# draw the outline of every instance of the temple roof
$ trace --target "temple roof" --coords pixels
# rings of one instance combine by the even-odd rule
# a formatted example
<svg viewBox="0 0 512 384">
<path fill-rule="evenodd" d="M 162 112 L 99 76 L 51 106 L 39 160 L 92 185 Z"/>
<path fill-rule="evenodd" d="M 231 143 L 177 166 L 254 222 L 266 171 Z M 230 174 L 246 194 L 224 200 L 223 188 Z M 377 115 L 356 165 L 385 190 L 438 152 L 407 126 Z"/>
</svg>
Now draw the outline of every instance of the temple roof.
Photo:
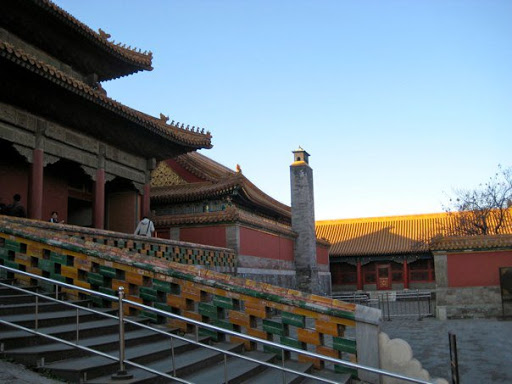
<svg viewBox="0 0 512 384">
<path fill-rule="evenodd" d="M 209 132 L 204 133 L 181 128 L 176 125 L 167 124 L 168 119 L 164 116 L 156 118 L 128 107 L 110 98 L 100 89 L 95 89 L 81 81 L 42 61 L 22 50 L 0 39 L 0 65 L 4 68 L 4 63 L 13 65 L 22 72 L 18 77 L 29 84 L 22 85 L 13 81 L 14 66 L 4 71 L 5 76 L 9 72 L 10 80 L 4 80 L 4 91 L 10 99 L 16 99 L 33 107 L 39 106 L 28 99 L 27 103 L 24 99 L 35 95 L 30 88 L 30 76 L 37 76 L 37 81 L 47 81 L 48 87 L 53 87 L 57 86 L 60 92 L 69 92 L 80 97 L 84 106 L 93 103 L 105 116 L 112 113 L 121 119 L 118 134 L 113 135 L 115 131 L 115 126 L 112 122 L 109 131 L 102 128 L 104 123 L 100 123 L 101 118 L 95 114 L 81 114 L 82 120 L 73 122 L 84 124 L 84 130 L 89 130 L 96 138 L 106 136 L 106 140 L 122 144 L 134 153 L 142 153 L 148 157 L 155 157 L 160 159 L 192 150 L 211 147 L 211 136 Z M 72 101 L 68 96 L 66 100 L 68 108 L 61 108 L 56 116 L 66 118 L 66 111 L 72 108 Z M 134 133 L 142 134 L 140 127 L 154 136 L 147 141 L 146 147 L 142 145 L 146 140 L 147 135 L 139 136 L 139 140 L 134 140 Z M 48 94 L 37 97 L 38 103 L 44 103 L 48 101 Z M 47 113 L 51 109 L 41 105 L 41 113 Z M 130 127 L 136 130 L 131 134 Z M 7 89 L 11 84 L 13 89 Z M 95 121 L 98 126 L 95 131 Z M 67 119 L 73 119 L 72 115 Z"/>
<path fill-rule="evenodd" d="M 236 172 L 225 166 L 199 153 L 195 152 L 179 156 L 174 160 L 189 172 L 203 180 L 207 181 L 216 182 L 224 178 L 229 178 L 237 175 L 242 176 L 242 172 Z"/>
<path fill-rule="evenodd" d="M 469 249 L 476 251 L 481 250 L 502 249 L 504 248 L 508 250 L 512 247 L 512 234 L 501 234 L 499 235 L 461 236 L 453 236 L 436 239 L 432 242 L 430 249 L 433 251 L 465 251 Z"/>
<path fill-rule="evenodd" d="M 331 242 L 330 257 L 356 256 L 368 256 L 414 254 L 429 252 L 432 244 L 448 234 L 456 217 L 456 213 L 436 213 L 428 214 L 351 219 L 316 221 L 316 232 L 318 238 L 324 238 Z M 507 233 L 512 233 L 512 228 L 508 227 Z M 474 236 L 465 236 L 462 238 L 468 238 Z"/>
<path fill-rule="evenodd" d="M 0 7 L 0 25 L 29 43 L 58 58 L 65 63 L 77 69 L 84 74 L 97 74 L 99 82 L 128 75 L 143 70 L 152 70 L 152 52 L 144 52 L 109 41 L 110 35 L 100 29 L 97 33 L 49 0 L 25 0 L 21 1 L 2 1 Z"/>
<path fill-rule="evenodd" d="M 261 228 L 265 228 L 277 233 L 292 237 L 297 237 L 296 233 L 292 231 L 290 226 L 273 220 L 266 219 L 260 216 L 243 210 L 234 206 L 228 206 L 225 210 L 219 211 L 172 215 L 157 215 L 154 219 L 156 227 L 180 226 L 184 224 L 190 225 L 203 224 L 217 224 L 239 222 Z"/>
<path fill-rule="evenodd" d="M 155 187 L 151 188 L 151 203 L 160 204 L 215 199 L 224 196 L 234 196 L 242 205 L 253 208 L 270 217 L 279 217 L 289 222 L 291 218 L 291 211 L 289 206 L 281 203 L 267 195 L 246 178 L 241 172 L 236 172 L 197 152 L 191 152 L 177 157 L 173 160 L 191 174 L 197 177 L 201 181 Z"/>
</svg>

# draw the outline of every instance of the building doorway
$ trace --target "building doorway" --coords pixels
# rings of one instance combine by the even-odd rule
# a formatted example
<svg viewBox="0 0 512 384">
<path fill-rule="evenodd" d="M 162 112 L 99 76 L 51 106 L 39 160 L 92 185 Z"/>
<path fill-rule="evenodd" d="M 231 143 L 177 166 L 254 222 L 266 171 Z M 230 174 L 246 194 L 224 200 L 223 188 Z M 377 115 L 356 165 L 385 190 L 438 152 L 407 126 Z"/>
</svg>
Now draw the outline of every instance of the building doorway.
<svg viewBox="0 0 512 384">
<path fill-rule="evenodd" d="M 377 268 L 377 289 L 380 290 L 390 290 L 391 288 L 391 268 L 389 264 L 385 264 L 383 265 L 378 265 Z"/>
<path fill-rule="evenodd" d="M 68 218 L 67 223 L 69 224 L 87 227 L 92 227 L 92 202 L 90 201 L 69 197 L 68 200 Z"/>
</svg>

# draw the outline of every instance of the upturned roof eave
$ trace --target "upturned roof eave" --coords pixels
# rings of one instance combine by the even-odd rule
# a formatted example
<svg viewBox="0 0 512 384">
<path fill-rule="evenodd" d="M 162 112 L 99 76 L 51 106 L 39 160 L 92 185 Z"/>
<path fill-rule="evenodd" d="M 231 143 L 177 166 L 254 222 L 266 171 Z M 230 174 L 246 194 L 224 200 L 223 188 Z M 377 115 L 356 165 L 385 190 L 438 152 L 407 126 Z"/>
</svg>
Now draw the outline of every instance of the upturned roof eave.
<svg viewBox="0 0 512 384">
<path fill-rule="evenodd" d="M 75 93 L 87 100 L 101 106 L 105 109 L 148 130 L 164 139 L 169 140 L 173 143 L 187 147 L 191 151 L 204 148 L 212 148 L 210 132 L 205 134 L 194 132 L 168 125 L 164 122 L 160 122 L 157 118 L 152 118 L 147 115 L 126 106 L 108 97 L 99 91 L 94 89 L 86 84 L 68 75 L 54 67 L 41 61 L 18 48 L 4 41 L 0 41 L 0 56 L 11 62 L 20 66 L 36 74 L 49 80 L 63 88 Z"/>
<path fill-rule="evenodd" d="M 81 36 L 87 40 L 101 52 L 98 56 L 105 55 L 109 57 L 109 61 L 123 63 L 123 66 L 115 65 L 109 65 L 110 70 L 110 74 L 102 73 L 98 73 L 99 81 L 107 81 L 126 76 L 144 70 L 150 71 L 153 69 L 152 64 L 152 52 L 140 52 L 135 49 L 128 48 L 124 45 L 118 44 L 107 40 L 111 37 L 103 31 L 96 32 L 73 16 L 49 0 L 29 0 L 26 4 L 33 4 L 41 9 L 49 15 L 53 17 L 53 22 L 60 22 L 62 25 L 75 31 L 77 36 Z M 77 44 L 78 48 L 82 44 Z"/>
</svg>

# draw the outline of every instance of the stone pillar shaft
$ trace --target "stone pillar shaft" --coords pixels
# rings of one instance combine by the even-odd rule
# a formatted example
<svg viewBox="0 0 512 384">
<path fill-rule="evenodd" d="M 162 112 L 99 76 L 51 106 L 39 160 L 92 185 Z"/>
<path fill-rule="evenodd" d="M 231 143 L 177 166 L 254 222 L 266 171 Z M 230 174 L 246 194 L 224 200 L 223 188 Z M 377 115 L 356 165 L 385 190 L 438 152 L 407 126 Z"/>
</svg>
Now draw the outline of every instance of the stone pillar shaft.
<svg viewBox="0 0 512 384">
<path fill-rule="evenodd" d="M 295 249 L 294 256 L 296 269 L 297 289 L 303 291 L 316 294 L 322 294 L 321 290 L 318 269 L 316 250 L 316 238 L 314 208 L 313 177 L 313 172 L 306 160 L 309 155 L 304 150 L 293 152 L 296 156 L 294 163 L 290 166 L 291 186 L 291 199 L 292 229 L 298 236 L 295 242 Z"/>
</svg>

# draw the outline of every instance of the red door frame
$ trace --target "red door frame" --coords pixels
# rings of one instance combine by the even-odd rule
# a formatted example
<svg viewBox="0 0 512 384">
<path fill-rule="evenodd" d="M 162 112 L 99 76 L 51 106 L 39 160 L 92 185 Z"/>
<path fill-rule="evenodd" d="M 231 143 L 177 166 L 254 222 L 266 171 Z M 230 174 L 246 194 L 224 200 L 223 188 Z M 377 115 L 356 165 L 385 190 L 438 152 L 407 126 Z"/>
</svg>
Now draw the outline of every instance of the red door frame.
<svg viewBox="0 0 512 384">
<path fill-rule="evenodd" d="M 377 264 L 376 269 L 377 267 L 377 290 L 390 290 L 391 288 L 391 268 L 390 264 Z M 387 273 L 384 271 L 387 270 Z M 381 275 L 381 271 L 383 272 Z"/>
</svg>

